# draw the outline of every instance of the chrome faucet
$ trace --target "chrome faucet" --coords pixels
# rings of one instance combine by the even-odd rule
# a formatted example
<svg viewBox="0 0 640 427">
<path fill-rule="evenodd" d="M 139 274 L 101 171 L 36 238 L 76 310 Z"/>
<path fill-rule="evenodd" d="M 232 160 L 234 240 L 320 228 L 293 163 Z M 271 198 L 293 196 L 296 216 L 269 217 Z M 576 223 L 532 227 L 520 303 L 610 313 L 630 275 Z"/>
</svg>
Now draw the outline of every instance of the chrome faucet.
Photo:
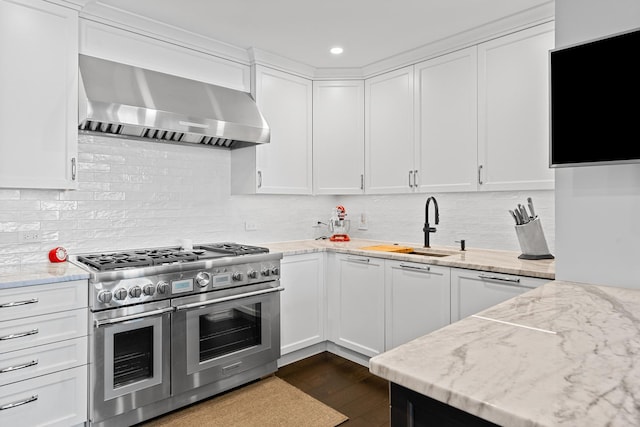
<svg viewBox="0 0 640 427">
<path fill-rule="evenodd" d="M 429 238 L 431 232 L 436 233 L 436 227 L 430 227 L 429 222 L 429 205 L 432 200 L 435 208 L 435 224 L 438 225 L 439 223 L 439 213 L 437 201 L 434 197 L 429 197 L 426 202 L 425 209 L 425 221 L 423 230 L 424 234 L 424 247 L 430 247 Z"/>
</svg>

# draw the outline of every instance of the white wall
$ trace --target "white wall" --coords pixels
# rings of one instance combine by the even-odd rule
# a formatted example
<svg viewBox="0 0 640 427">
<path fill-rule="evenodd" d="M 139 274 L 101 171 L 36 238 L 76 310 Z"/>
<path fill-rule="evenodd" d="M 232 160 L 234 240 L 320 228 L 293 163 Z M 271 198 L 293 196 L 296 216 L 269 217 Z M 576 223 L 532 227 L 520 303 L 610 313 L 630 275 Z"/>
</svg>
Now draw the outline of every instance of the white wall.
<svg viewBox="0 0 640 427">
<path fill-rule="evenodd" d="M 638 242 L 640 235 L 640 165 L 624 165 L 620 166 L 601 166 L 560 169 L 556 170 L 555 213 L 557 226 L 556 237 L 556 279 L 635 288 L 640 288 L 640 246 Z M 640 2 L 636 0 L 558 0 L 556 4 L 556 48 L 640 27 Z"/>
<path fill-rule="evenodd" d="M 254 243 L 315 238 L 328 233 L 326 228 L 312 228 L 315 219 L 327 221 L 335 204 L 343 204 L 355 226 L 350 235 L 357 237 L 419 243 L 423 240 L 424 204 L 428 195 L 436 196 L 440 209 L 440 224 L 436 233 L 431 235 L 432 246 L 455 245 L 454 240 L 465 239 L 469 247 L 519 250 L 512 220 L 507 211 L 531 195 L 542 218 L 546 236 L 552 253 L 555 233 L 553 191 L 431 194 L 380 196 L 285 196 L 265 195 L 243 196 L 230 195 L 230 151 L 200 147 L 182 147 L 166 144 L 82 135 L 79 139 L 79 191 L 0 189 L 0 267 L 47 261 L 48 250 L 61 244 L 71 253 L 117 250 L 142 247 L 175 245 L 181 238 L 190 238 L 195 242 L 236 241 L 244 243 Z M 19 230 L 40 230 L 44 242 L 27 244 L 18 242 Z M 369 226 L 367 231 L 354 230 L 360 212 L 366 212 Z M 245 232 L 244 221 L 254 222 L 259 230 Z"/>
</svg>

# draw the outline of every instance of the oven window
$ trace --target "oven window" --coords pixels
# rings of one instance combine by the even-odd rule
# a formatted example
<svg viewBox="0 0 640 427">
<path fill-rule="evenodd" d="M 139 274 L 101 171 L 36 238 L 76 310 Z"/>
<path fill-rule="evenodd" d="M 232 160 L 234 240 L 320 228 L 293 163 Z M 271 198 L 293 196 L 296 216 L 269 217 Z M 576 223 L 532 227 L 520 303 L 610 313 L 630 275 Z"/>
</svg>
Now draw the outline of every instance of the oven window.
<svg viewBox="0 0 640 427">
<path fill-rule="evenodd" d="M 234 306 L 226 310 L 206 314 L 199 316 L 199 327 L 200 335 L 199 339 L 200 347 L 199 357 L 201 362 L 248 348 L 260 345 L 262 341 L 261 330 L 261 302 L 253 304 Z"/>
<path fill-rule="evenodd" d="M 113 382 L 114 388 L 122 387 L 137 381 L 148 379 L 153 377 L 153 335 L 154 329 L 152 325 L 144 328 L 130 330 L 114 334 L 114 377 Z"/>
</svg>

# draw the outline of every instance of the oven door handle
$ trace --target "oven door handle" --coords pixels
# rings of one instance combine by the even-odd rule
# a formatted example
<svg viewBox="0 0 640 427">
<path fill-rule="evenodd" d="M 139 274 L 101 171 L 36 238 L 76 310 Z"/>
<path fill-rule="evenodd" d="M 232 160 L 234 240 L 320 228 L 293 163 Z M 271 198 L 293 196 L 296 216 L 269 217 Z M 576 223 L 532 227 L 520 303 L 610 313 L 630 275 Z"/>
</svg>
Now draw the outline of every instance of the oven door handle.
<svg viewBox="0 0 640 427">
<path fill-rule="evenodd" d="M 230 301 L 244 298 L 276 292 L 280 292 L 284 290 L 284 287 L 277 287 L 264 290 L 249 292 L 237 295 L 219 298 L 207 301 L 199 302 L 192 303 L 183 305 L 177 307 L 176 310 L 179 311 L 185 310 L 193 308 L 203 307 L 218 303 Z"/>
<path fill-rule="evenodd" d="M 110 319 L 98 320 L 94 320 L 95 327 L 99 328 L 100 327 L 105 325 L 109 325 L 113 324 L 120 323 L 127 321 L 140 319 L 158 315 L 174 311 L 174 307 L 170 307 L 166 308 L 154 310 L 147 312 Z"/>
</svg>

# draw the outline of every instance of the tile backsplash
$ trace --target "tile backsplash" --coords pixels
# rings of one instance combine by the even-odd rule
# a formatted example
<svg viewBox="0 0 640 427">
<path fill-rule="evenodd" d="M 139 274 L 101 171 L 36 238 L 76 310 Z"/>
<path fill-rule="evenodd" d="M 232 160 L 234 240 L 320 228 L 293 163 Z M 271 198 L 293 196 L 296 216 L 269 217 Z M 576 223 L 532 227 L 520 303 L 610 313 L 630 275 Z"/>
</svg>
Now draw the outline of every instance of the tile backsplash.
<svg viewBox="0 0 640 427">
<path fill-rule="evenodd" d="M 71 191 L 16 189 L 0 189 L 0 267 L 46 261 L 48 252 L 52 247 L 63 246 L 71 253 L 78 253 L 173 245 L 186 238 L 196 242 L 235 241 L 248 244 L 314 238 L 329 234 L 325 226 L 312 227 L 317 220 L 327 222 L 335 204 L 344 204 L 352 224 L 350 235 L 356 237 L 422 243 L 425 194 L 374 196 L 326 196 L 230 195 L 230 151 L 196 146 L 190 147 L 97 136 L 81 135 L 79 139 L 78 169 L 79 189 Z M 456 245 L 455 240 L 466 239 L 468 247 L 519 250 L 512 220 L 507 210 L 532 196 L 541 217 L 549 246 L 552 252 L 555 232 L 553 191 L 530 192 L 452 193 L 435 194 L 440 208 L 440 223 L 431 238 L 432 245 Z M 22 244 L 19 236 L 26 231 L 37 231 L 42 241 Z M 368 230 L 357 230 L 361 213 L 366 216 Z M 257 230 L 245 231 L 245 223 L 252 223 Z"/>
</svg>

